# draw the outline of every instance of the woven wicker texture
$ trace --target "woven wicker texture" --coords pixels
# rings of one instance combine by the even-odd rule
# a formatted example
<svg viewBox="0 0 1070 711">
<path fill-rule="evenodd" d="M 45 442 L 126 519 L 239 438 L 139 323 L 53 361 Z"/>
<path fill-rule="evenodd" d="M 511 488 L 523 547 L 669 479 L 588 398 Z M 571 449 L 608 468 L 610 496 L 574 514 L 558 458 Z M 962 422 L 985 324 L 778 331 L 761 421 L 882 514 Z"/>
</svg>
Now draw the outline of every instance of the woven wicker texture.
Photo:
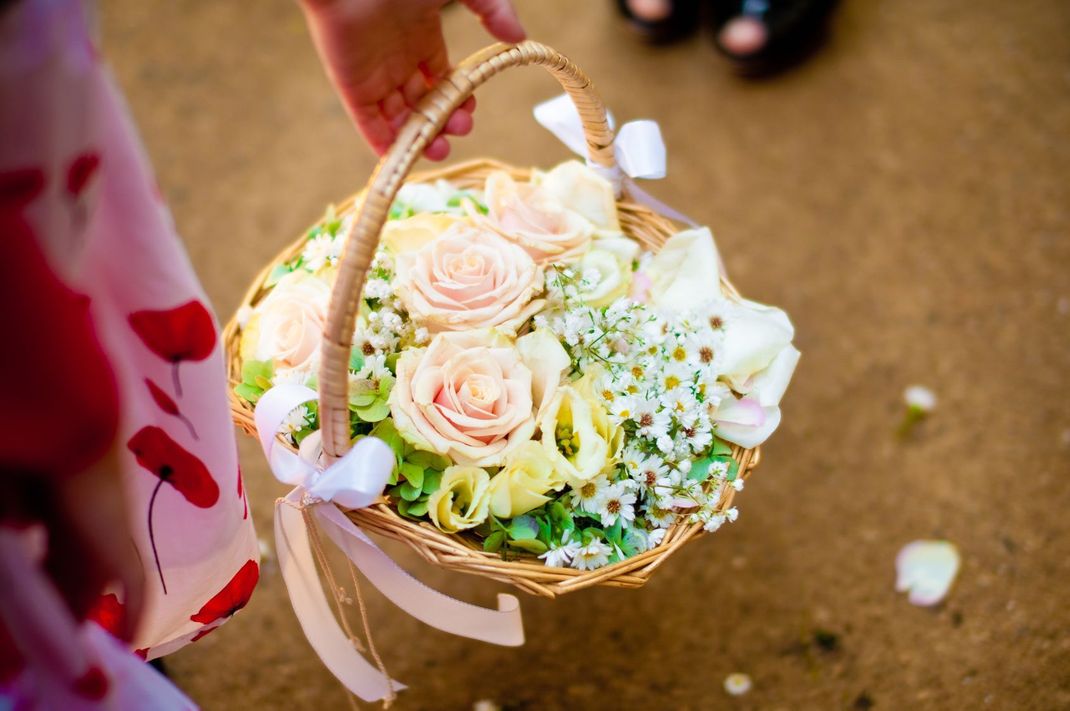
<svg viewBox="0 0 1070 711">
<path fill-rule="evenodd" d="M 468 58 L 428 96 L 399 133 L 397 141 L 379 163 L 365 189 L 337 207 L 338 214 L 356 213 L 346 240 L 325 329 L 320 377 L 320 418 L 325 456 L 336 459 L 349 449 L 348 363 L 363 283 L 378 244 L 379 235 L 397 191 L 405 181 L 424 182 L 445 179 L 463 188 L 480 188 L 491 171 L 503 169 L 522 182 L 530 178 L 530 171 L 490 160 L 478 160 L 408 176 L 412 166 L 455 109 L 482 83 L 507 67 L 536 64 L 544 67 L 561 83 L 579 110 L 592 159 L 604 167 L 613 168 L 612 137 L 604 106 L 585 75 L 558 52 L 532 41 L 516 45 L 494 45 Z M 507 582 L 531 593 L 550 597 L 598 584 L 630 588 L 642 586 L 661 563 L 681 546 L 703 532 L 701 524 L 676 523 L 656 548 L 615 564 L 593 571 L 547 567 L 532 556 L 512 554 L 507 558 L 483 551 L 476 536 L 444 534 L 429 524 L 403 518 L 386 501 L 347 514 L 365 530 L 406 542 L 426 560 L 443 567 Z M 622 229 L 649 249 L 657 250 L 678 228 L 647 208 L 625 199 L 617 202 Z M 303 236 L 281 253 L 258 275 L 241 306 L 254 306 L 267 292 L 263 285 L 274 266 L 296 258 L 307 243 Z M 240 329 L 233 318 L 223 331 L 228 357 L 228 375 L 232 386 L 241 382 Z M 252 406 L 232 393 L 231 398 L 233 419 L 244 432 L 255 435 Z M 733 456 L 739 463 L 739 476 L 747 478 L 759 461 L 759 449 L 748 450 L 733 446 Z M 720 493 L 719 511 L 730 507 L 736 490 L 726 486 Z M 723 280 L 726 293 L 736 296 L 733 286 Z"/>
</svg>

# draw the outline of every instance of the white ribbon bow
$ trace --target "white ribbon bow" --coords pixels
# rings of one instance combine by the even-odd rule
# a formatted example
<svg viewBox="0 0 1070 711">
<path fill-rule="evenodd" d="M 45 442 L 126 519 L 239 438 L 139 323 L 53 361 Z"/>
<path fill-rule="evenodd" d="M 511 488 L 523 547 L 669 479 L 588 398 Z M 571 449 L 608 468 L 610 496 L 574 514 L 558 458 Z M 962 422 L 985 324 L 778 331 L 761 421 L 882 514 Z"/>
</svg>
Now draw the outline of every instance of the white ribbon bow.
<svg viewBox="0 0 1070 711">
<path fill-rule="evenodd" d="M 589 167 L 610 181 L 618 197 L 626 190 L 632 198 L 668 218 L 696 227 L 698 223 L 639 188 L 634 179 L 660 179 L 666 176 L 666 149 L 658 124 L 651 120 L 638 120 L 625 123 L 617 133 L 613 143 L 616 169 L 608 169 L 592 161 L 589 154 L 581 118 L 570 97 L 566 93 L 536 105 L 533 111 L 536 121 L 552 133 L 576 154 L 584 157 Z M 607 117 L 611 130 L 616 127 L 612 113 L 607 111 Z"/>
<path fill-rule="evenodd" d="M 432 627 L 457 635 L 505 646 L 520 646 L 525 642 L 518 599 L 513 595 L 499 594 L 497 611 L 465 603 L 431 589 L 406 573 L 335 505 L 358 509 L 373 504 L 382 494 L 395 465 L 395 454 L 383 441 L 370 437 L 362 438 L 343 458 L 323 469 L 276 445 L 276 434 L 290 411 L 318 397 L 314 390 L 295 384 L 283 384 L 266 391 L 256 406 L 255 419 L 260 441 L 273 473 L 281 482 L 296 485 L 285 501 L 275 506 L 275 533 L 278 562 L 297 617 L 310 644 L 331 672 L 351 691 L 365 701 L 379 701 L 406 687 L 388 678 L 360 654 L 337 624 L 319 581 L 301 508 L 309 507 L 322 529 L 373 585 L 402 610 Z"/>
</svg>

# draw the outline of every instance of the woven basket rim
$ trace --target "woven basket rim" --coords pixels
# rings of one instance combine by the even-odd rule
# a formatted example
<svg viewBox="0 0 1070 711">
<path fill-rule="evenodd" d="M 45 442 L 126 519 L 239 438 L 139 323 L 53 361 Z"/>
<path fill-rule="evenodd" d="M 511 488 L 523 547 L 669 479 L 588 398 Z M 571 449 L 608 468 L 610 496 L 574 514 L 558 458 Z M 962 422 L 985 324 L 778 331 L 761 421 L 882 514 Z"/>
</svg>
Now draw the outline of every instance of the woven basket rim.
<svg viewBox="0 0 1070 711">
<path fill-rule="evenodd" d="M 632 588 L 645 584 L 654 570 L 681 547 L 704 533 L 701 523 L 688 524 L 681 518 L 670 527 L 661 543 L 649 551 L 591 571 L 545 566 L 533 554 L 519 553 L 507 560 L 497 553 L 486 552 L 476 543 L 474 534 L 446 534 L 429 523 L 405 518 L 391 505 L 382 500 L 367 509 L 349 510 L 339 507 L 352 520 L 367 530 L 406 543 L 427 561 L 446 568 L 509 583 L 530 593 L 551 598 L 564 593 L 597 585 Z M 246 434 L 256 437 L 252 405 L 235 394 L 234 389 L 241 381 L 241 359 L 239 353 L 241 333 L 237 315 L 246 307 L 253 308 L 271 289 L 263 286 L 274 267 L 295 258 L 307 242 L 307 230 L 275 256 L 253 281 L 235 313 L 224 326 L 222 338 L 227 358 L 228 393 L 233 421 Z M 425 171 L 413 172 L 405 183 L 430 182 L 444 178 L 461 187 L 481 186 L 487 172 L 505 170 L 517 179 L 527 180 L 534 169 L 518 167 L 492 158 L 477 158 Z M 668 236 L 679 230 L 672 222 L 642 205 L 626 200 L 617 200 L 623 231 L 648 249 L 656 251 Z M 747 479 L 760 461 L 760 448 L 747 449 L 732 444 L 732 455 L 739 465 L 738 477 Z M 360 204 L 364 191 L 359 191 L 334 206 L 336 215 L 347 214 Z M 731 486 L 723 486 L 718 511 L 731 507 L 736 491 Z M 722 286 L 729 298 L 740 298 L 734 286 L 722 275 Z M 297 450 L 280 436 L 276 442 L 293 451 Z M 322 217 L 310 229 L 324 222 Z"/>
</svg>

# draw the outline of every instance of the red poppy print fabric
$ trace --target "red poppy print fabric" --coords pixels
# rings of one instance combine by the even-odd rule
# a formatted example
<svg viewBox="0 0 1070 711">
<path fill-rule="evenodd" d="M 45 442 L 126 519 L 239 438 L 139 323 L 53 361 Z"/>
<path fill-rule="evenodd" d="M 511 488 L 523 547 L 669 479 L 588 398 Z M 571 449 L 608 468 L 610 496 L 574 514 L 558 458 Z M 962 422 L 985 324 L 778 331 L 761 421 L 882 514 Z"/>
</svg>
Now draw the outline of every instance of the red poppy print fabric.
<svg viewBox="0 0 1070 711">
<path fill-rule="evenodd" d="M 179 397 L 182 393 L 178 367 L 182 361 L 202 361 L 210 356 L 216 344 L 216 331 L 214 322 L 208 310 L 198 301 L 192 301 L 176 308 L 158 311 L 152 310 L 138 311 L 129 316 L 130 325 L 148 348 L 159 357 L 173 365 L 172 371 L 175 390 Z"/>
<path fill-rule="evenodd" d="M 110 380 L 84 365 L 85 353 L 65 329 L 51 328 L 59 341 L 47 350 L 81 357 L 61 367 L 64 394 L 46 401 L 90 412 L 93 385 L 110 381 L 114 414 L 107 440 L 120 457 L 134 542 L 144 566 L 147 597 L 144 616 L 130 648 L 151 659 L 178 649 L 229 619 L 225 614 L 208 624 L 193 618 L 236 610 L 250 595 L 258 577 L 259 548 L 240 483 L 236 444 L 226 396 L 228 388 L 214 313 L 191 268 L 167 208 L 157 197 L 156 181 L 124 103 L 111 78 L 92 49 L 81 0 L 22 0 L 4 12 L 5 33 L 0 34 L 0 133 L 6 140 L 0 141 L 0 220 L 20 222 L 23 230 L 4 230 L 5 250 L 12 255 L 13 241 L 38 254 L 43 269 L 73 294 L 83 295 L 81 313 L 110 368 Z M 125 602 L 120 594 L 101 599 L 93 616 L 107 629 Z M 18 302 L 24 311 L 37 293 L 31 283 L 22 295 L 5 295 L 5 302 Z M 26 455 L 43 460 L 54 454 L 35 444 Z M 100 687 L 95 678 L 86 678 L 83 691 L 94 694 Z M 18 427 L 29 427 L 25 409 Z"/>
<path fill-rule="evenodd" d="M 80 196 L 87 186 L 100 164 L 100 155 L 96 152 L 86 152 L 75 157 L 69 167 L 67 175 L 66 189 L 71 196 L 76 197 Z"/>
<path fill-rule="evenodd" d="M 195 506 L 206 508 L 213 506 L 219 499 L 219 487 L 204 463 L 172 438 L 164 429 L 155 426 L 141 428 L 130 440 L 127 446 L 134 454 L 139 465 L 160 479 L 158 486 L 167 483 Z"/>
<path fill-rule="evenodd" d="M 249 560 L 242 566 L 225 587 L 205 603 L 198 612 L 191 616 L 191 620 L 204 624 L 208 624 L 228 618 L 241 609 L 247 604 L 259 579 L 259 566 L 255 560 Z"/>
</svg>

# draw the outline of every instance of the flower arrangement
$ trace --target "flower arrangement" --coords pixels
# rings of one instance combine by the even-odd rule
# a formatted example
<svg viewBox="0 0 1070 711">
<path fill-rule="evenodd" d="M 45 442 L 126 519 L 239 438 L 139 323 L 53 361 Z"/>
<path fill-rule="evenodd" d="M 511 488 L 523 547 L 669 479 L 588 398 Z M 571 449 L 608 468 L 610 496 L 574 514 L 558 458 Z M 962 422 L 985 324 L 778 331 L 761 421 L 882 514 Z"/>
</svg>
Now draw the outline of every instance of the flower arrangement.
<svg viewBox="0 0 1070 711">
<path fill-rule="evenodd" d="M 398 462 L 386 493 L 399 515 L 429 523 L 446 533 L 476 536 L 485 550 L 504 555 L 535 555 L 547 565 L 592 570 L 658 547 L 670 525 L 681 519 L 711 531 L 736 518 L 737 510 L 720 506 L 726 491 L 743 488 L 731 444 L 751 449 L 766 439 L 780 422 L 779 404 L 798 359 L 791 323 L 783 311 L 723 293 L 714 239 L 706 227 L 677 232 L 654 254 L 622 231 L 612 185 L 580 162 L 570 161 L 520 182 L 505 171 L 491 171 L 481 189 L 462 189 L 446 181 L 405 184 L 394 203 L 366 281 L 349 364 L 351 435 L 379 437 L 393 449 Z M 321 333 L 350 215 L 329 210 L 298 256 L 275 268 L 265 283 L 266 295 L 239 314 L 241 379 L 235 394 L 253 405 L 266 389 L 285 382 L 316 386 Z M 311 403 L 292 412 L 280 433 L 308 459 L 319 458 L 317 405 Z"/>
</svg>

